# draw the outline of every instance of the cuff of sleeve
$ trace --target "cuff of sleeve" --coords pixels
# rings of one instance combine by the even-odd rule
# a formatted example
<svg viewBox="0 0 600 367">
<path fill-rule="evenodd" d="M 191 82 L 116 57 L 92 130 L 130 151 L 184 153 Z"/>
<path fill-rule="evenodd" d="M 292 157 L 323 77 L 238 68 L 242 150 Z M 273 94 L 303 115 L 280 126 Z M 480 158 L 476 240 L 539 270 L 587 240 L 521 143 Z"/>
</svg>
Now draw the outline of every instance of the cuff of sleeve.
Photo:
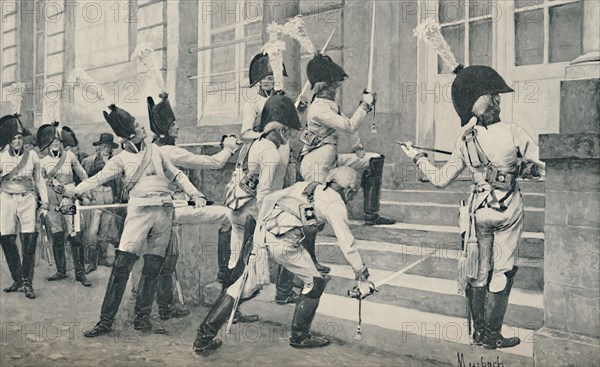
<svg viewBox="0 0 600 367">
<path fill-rule="evenodd" d="M 427 153 L 421 152 L 417 154 L 416 154 L 413 159 L 413 162 L 418 165 L 420 160 L 423 159 L 427 159 L 428 157 Z"/>
</svg>

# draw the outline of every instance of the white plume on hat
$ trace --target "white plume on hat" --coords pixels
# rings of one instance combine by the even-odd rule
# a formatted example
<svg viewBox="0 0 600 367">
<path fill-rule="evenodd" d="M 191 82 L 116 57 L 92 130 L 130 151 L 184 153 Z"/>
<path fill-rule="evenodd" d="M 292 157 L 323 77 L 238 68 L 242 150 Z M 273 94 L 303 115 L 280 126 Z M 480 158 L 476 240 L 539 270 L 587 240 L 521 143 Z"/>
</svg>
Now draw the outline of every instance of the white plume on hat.
<svg viewBox="0 0 600 367">
<path fill-rule="evenodd" d="M 314 44 L 309 38 L 306 30 L 304 21 L 301 15 L 298 15 L 286 23 L 283 27 L 283 33 L 288 35 L 291 38 L 299 42 L 300 46 L 307 52 L 311 54 L 315 54 L 316 50 Z"/>
<path fill-rule="evenodd" d="M 72 84 L 77 87 L 82 88 L 86 88 L 86 94 L 92 91 L 96 91 L 96 97 L 103 102 L 104 105 L 107 106 L 115 103 L 107 98 L 108 94 L 104 91 L 100 83 L 99 83 L 89 76 L 89 74 L 82 68 L 74 68 L 69 75 L 68 79 L 68 83 Z M 90 88 L 87 86 L 94 86 Z"/>
<path fill-rule="evenodd" d="M 262 51 L 269 55 L 269 63 L 273 72 L 274 82 L 276 90 L 283 90 L 284 80 L 283 52 L 286 48 L 285 42 L 281 38 L 283 27 L 275 22 L 274 22 L 267 26 L 267 32 L 269 35 L 269 41 L 263 46 Z"/>
<path fill-rule="evenodd" d="M 132 58 L 141 66 L 148 75 L 154 82 L 158 88 L 160 88 L 161 92 L 165 92 L 165 83 L 159 66 L 157 65 L 154 54 L 154 49 L 150 43 L 141 43 L 137 45 L 132 54 Z"/>
<path fill-rule="evenodd" d="M 414 36 L 423 41 L 430 47 L 434 49 L 448 66 L 452 69 L 457 69 L 458 63 L 450 47 L 441 33 L 441 27 L 439 23 L 432 19 L 426 19 L 413 30 Z"/>
<path fill-rule="evenodd" d="M 5 99 L 11 104 L 11 109 L 8 114 L 20 114 L 21 110 L 23 97 L 25 93 L 26 84 L 21 82 L 15 82 L 2 88 L 3 90 L 2 94 Z"/>
</svg>

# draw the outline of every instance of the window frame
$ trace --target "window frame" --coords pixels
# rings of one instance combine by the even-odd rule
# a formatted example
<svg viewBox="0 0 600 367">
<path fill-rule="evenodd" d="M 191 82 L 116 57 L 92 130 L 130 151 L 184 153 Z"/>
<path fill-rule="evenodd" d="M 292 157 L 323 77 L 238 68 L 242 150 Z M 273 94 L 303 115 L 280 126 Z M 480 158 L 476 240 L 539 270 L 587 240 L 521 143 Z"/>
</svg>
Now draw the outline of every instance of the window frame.
<svg viewBox="0 0 600 367">
<path fill-rule="evenodd" d="M 19 58 L 20 60 L 20 49 L 19 45 L 20 33 L 20 28 L 18 25 L 18 20 L 19 14 L 18 9 L 20 7 L 16 6 L 14 11 L 6 14 L 1 14 L 3 19 L 0 19 L 0 45 L 2 45 L 0 52 L 4 53 L 4 51 L 14 47 L 15 51 L 15 62 L 8 64 L 4 63 L 4 57 L 0 63 L 0 88 L 3 88 L 19 80 L 20 68 Z M 15 32 L 15 44 L 8 47 L 4 47 L 4 33 Z M 3 79 L 4 69 L 9 66 L 12 66 L 15 65 L 15 71 L 13 76 L 13 80 L 8 81 Z M 4 19 L 10 16 L 15 16 L 15 20 L 14 27 L 7 32 L 5 26 L 6 23 Z"/>
</svg>

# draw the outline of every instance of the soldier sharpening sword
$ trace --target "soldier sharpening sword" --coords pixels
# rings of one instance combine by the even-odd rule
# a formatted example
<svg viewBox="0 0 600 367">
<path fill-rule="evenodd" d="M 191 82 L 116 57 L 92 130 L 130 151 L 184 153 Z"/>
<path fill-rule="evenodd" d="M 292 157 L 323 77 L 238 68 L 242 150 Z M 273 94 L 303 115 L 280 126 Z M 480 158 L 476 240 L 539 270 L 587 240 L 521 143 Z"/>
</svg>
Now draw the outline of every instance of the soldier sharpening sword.
<svg viewBox="0 0 600 367">
<path fill-rule="evenodd" d="M 543 163 L 539 161 L 539 151 L 537 145 L 526 131 L 517 124 L 500 121 L 500 94 L 514 91 L 495 70 L 487 66 L 476 65 L 463 68 L 460 64 L 455 70 L 456 76 L 451 89 L 454 108 L 460 117 L 462 126 L 466 126 L 473 117 L 477 118 L 475 126 L 468 128 L 456 142 L 448 162 L 439 170 L 428 159 L 426 153 L 413 147 L 411 142 L 402 143 L 403 150 L 436 187 L 444 188 L 459 176 L 465 167 L 472 173 L 474 185 L 467 207 L 471 218 L 468 231 L 472 233 L 470 238 L 478 243 L 478 254 L 473 255 L 475 269 L 466 286 L 466 294 L 474 326 L 473 341 L 475 345 L 481 345 L 489 349 L 513 347 L 521 343 L 518 337 L 505 338 L 500 333 L 517 269 L 515 265 L 517 246 L 523 227 L 523 203 L 517 179 L 523 171 L 520 166 L 520 161 L 533 163 L 543 168 Z"/>
<path fill-rule="evenodd" d="M 23 137 L 32 134 L 23 127 L 18 114 L 4 116 L 0 120 L 0 172 L 1 182 L 0 199 L 2 211 L 0 218 L 0 242 L 14 283 L 9 287 L 3 290 L 8 293 L 24 290 L 27 298 L 32 299 L 36 298 L 32 285 L 38 232 L 36 232 L 36 214 L 38 207 L 36 196 L 36 189 L 41 201 L 38 214 L 45 215 L 49 208 L 46 184 L 42 175 L 40 161 L 36 153 L 23 148 Z M 20 225 L 24 256 L 21 260 L 16 242 L 18 224 Z"/>
<path fill-rule="evenodd" d="M 135 308 L 136 314 L 133 329 L 161 334 L 167 332 L 162 328 L 153 326 L 149 319 L 157 287 L 159 273 L 162 268 L 166 251 L 170 240 L 175 208 L 163 205 L 167 201 L 172 200 L 171 184 L 175 183 L 193 199 L 197 208 L 206 205 L 205 196 L 193 186 L 187 177 L 164 156 L 156 145 L 145 143 L 146 133 L 144 128 L 125 110 L 112 103 L 109 107 L 110 113 L 104 112 L 104 116 L 116 135 L 124 139 L 123 151 L 111 158 L 100 172 L 84 181 L 73 189 L 66 190 L 68 195 L 76 197 L 96 188 L 120 175 L 124 176 L 124 190 L 129 198 L 123 233 L 116 253 L 115 260 L 108 282 L 101 310 L 100 320 L 94 328 L 85 332 L 84 336 L 89 338 L 96 337 L 111 332 L 113 322 L 120 305 L 133 266 L 139 258 L 137 254 L 145 246 L 144 264 L 139 282 Z"/>
</svg>

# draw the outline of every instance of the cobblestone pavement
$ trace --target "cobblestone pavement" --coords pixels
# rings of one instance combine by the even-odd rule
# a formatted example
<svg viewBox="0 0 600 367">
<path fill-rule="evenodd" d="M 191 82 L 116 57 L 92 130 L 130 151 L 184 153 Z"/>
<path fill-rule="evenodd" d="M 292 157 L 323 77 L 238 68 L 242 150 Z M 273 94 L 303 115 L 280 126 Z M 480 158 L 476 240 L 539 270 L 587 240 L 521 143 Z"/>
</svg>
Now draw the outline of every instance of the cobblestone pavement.
<svg viewBox="0 0 600 367">
<path fill-rule="evenodd" d="M 436 366 L 443 365 L 435 360 L 418 359 L 410 355 L 385 353 L 347 341 L 335 340 L 335 328 L 331 329 L 333 344 L 325 348 L 309 351 L 292 349 L 287 343 L 289 327 L 261 322 L 237 326 L 226 336 L 222 330 L 220 337 L 225 340 L 223 347 L 202 358 L 194 354 L 191 348 L 198 325 L 207 312 L 207 308 L 201 307 L 194 308 L 191 315 L 183 319 L 160 322 L 168 331 L 168 335 L 144 335 L 134 330 L 128 319 L 128 309 L 132 306 L 127 292 L 116 321 L 114 334 L 95 339 L 87 339 L 82 336 L 83 331 L 93 326 L 97 320 L 109 272 L 108 268 L 102 268 L 88 277 L 95 285 L 91 288 L 85 288 L 75 281 L 72 274 L 68 280 L 50 283 L 45 280 L 51 270 L 43 262 L 36 270 L 34 285 L 38 298 L 34 300 L 25 299 L 24 293 L 0 293 L 0 365 L 4 367 L 15 366 L 194 366 L 202 365 L 221 366 L 239 365 L 256 366 Z M 4 288 L 12 283 L 5 265 L 2 261 L 0 273 L 0 286 Z M 328 328 L 318 328 L 326 333 Z"/>
</svg>

